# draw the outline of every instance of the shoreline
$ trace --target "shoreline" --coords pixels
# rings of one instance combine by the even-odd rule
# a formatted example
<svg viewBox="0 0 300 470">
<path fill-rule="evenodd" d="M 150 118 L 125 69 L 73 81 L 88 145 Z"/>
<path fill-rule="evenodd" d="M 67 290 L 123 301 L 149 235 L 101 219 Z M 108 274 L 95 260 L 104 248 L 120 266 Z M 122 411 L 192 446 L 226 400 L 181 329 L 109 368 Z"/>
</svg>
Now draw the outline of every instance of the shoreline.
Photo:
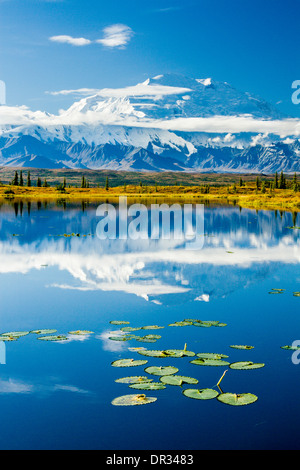
<svg viewBox="0 0 300 470">
<path fill-rule="evenodd" d="M 262 210 L 274 210 L 294 212 L 300 212 L 300 193 L 289 189 L 282 190 L 278 189 L 271 191 L 268 190 L 264 193 L 258 192 L 252 187 L 235 188 L 234 191 L 227 188 L 229 187 L 210 187 L 209 193 L 205 193 L 201 192 L 203 188 L 194 186 L 188 187 L 169 186 L 156 188 L 157 187 L 142 187 L 137 191 L 137 186 L 119 187 L 111 188 L 107 190 L 104 188 L 77 188 L 71 187 L 67 188 L 63 191 L 53 187 L 23 187 L 7 185 L 0 186 L 0 203 L 13 203 L 22 201 L 39 202 L 79 202 L 83 201 L 90 202 L 117 202 L 119 197 L 126 196 L 129 202 L 154 201 L 158 202 L 183 203 L 211 203 L 231 205 L 237 205 L 243 208 Z"/>
</svg>

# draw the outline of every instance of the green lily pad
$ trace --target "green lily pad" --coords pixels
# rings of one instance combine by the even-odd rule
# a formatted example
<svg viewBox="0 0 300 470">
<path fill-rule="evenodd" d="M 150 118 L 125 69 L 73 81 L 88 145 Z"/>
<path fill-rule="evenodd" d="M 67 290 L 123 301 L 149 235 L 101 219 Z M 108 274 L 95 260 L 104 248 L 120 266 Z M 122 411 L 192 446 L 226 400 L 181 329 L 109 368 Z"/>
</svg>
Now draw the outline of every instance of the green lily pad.
<svg viewBox="0 0 300 470">
<path fill-rule="evenodd" d="M 13 341 L 17 341 L 19 337 L 13 336 L 15 337 L 11 336 L 13 337 L 7 336 L 0 336 L 0 341 L 8 342 Z"/>
<path fill-rule="evenodd" d="M 118 341 L 124 342 L 129 340 L 131 338 L 129 338 L 125 335 L 121 336 L 121 335 L 119 336 L 112 336 L 108 338 L 109 340 Z"/>
<path fill-rule="evenodd" d="M 56 333 L 58 331 L 55 329 L 43 329 L 41 330 L 33 330 L 29 332 L 32 334 L 39 334 L 48 335 Z"/>
<path fill-rule="evenodd" d="M 239 406 L 248 405 L 253 403 L 257 401 L 258 397 L 256 395 L 249 393 L 236 394 L 232 393 L 221 393 L 217 398 L 217 400 L 223 403 L 233 406 Z"/>
<path fill-rule="evenodd" d="M 127 359 L 121 359 L 113 362 L 110 364 L 114 367 L 131 367 L 143 365 L 147 363 L 149 361 L 145 360 L 141 360 Z"/>
<path fill-rule="evenodd" d="M 284 345 L 286 346 L 281 346 L 281 349 L 290 350 L 297 351 L 295 350 L 300 350 L 300 346 L 294 346 Z"/>
<path fill-rule="evenodd" d="M 225 323 L 219 322 L 221 323 L 219 323 L 213 326 L 218 327 L 225 327 L 228 325 Z"/>
<path fill-rule="evenodd" d="M 231 348 L 242 350 L 250 350 L 255 348 L 253 346 L 245 345 L 230 345 L 230 349 Z"/>
<path fill-rule="evenodd" d="M 131 332 L 141 330 L 141 327 L 122 327 L 121 330 L 123 332 Z"/>
<path fill-rule="evenodd" d="M 140 354 L 144 356 L 153 357 L 163 358 L 170 357 L 176 358 L 181 357 L 183 357 L 183 353 L 181 352 L 170 352 L 159 350 L 141 350 L 143 351 L 138 351 L 138 354 Z"/>
<path fill-rule="evenodd" d="M 161 367 L 155 366 L 151 366 L 145 369 L 145 371 L 146 373 L 157 376 L 164 376 L 176 374 L 179 370 L 178 368 L 171 366 L 159 366 Z"/>
<path fill-rule="evenodd" d="M 150 325 L 142 327 L 142 329 L 147 330 L 153 330 L 162 329 L 165 327 L 163 326 L 153 325 Z"/>
<path fill-rule="evenodd" d="M 13 337 L 17 337 L 17 338 L 25 336 L 29 334 L 29 331 L 18 331 L 20 332 L 14 331 L 16 332 L 12 332 L 2 333 L 1 336 Z"/>
<path fill-rule="evenodd" d="M 160 377 L 160 381 L 164 384 L 172 385 L 177 386 L 183 386 L 181 385 L 185 383 L 190 384 L 197 384 L 198 382 L 198 380 L 197 379 L 185 376 L 175 375 L 168 375 Z"/>
<path fill-rule="evenodd" d="M 115 325 L 124 325 L 126 324 L 127 325 L 131 323 L 127 321 L 119 321 L 115 320 L 117 321 L 111 321 L 108 323 Z"/>
<path fill-rule="evenodd" d="M 250 361 L 243 361 L 239 362 L 236 362 L 229 365 L 230 370 L 231 369 L 240 370 L 249 370 L 262 368 L 266 365 L 262 363 L 254 363 Z"/>
<path fill-rule="evenodd" d="M 133 384 L 144 383 L 148 383 L 153 381 L 153 379 L 151 379 L 146 376 L 127 376 L 129 377 L 125 377 L 118 379 L 115 380 L 116 383 Z"/>
<path fill-rule="evenodd" d="M 164 351 L 165 353 L 173 355 L 181 355 L 178 357 L 184 357 L 184 356 L 188 357 L 192 357 L 195 356 L 195 353 L 191 351 L 188 351 L 184 349 L 169 349 Z"/>
<path fill-rule="evenodd" d="M 201 322 L 200 321 L 198 322 L 193 323 L 193 326 L 207 328 L 211 327 L 212 325 L 207 323 Z"/>
<path fill-rule="evenodd" d="M 175 322 L 168 325 L 168 326 L 177 327 L 189 326 L 193 324 L 191 321 L 177 321 L 179 322 Z"/>
<path fill-rule="evenodd" d="M 130 385 L 129 388 L 141 390 L 159 390 L 167 388 L 161 383 L 151 383 L 147 382 L 149 383 L 142 383 L 138 384 L 138 383 Z"/>
<path fill-rule="evenodd" d="M 300 297 L 300 292 L 296 291 L 297 292 L 293 292 L 293 296 L 298 297 Z"/>
<path fill-rule="evenodd" d="M 79 336 L 85 335 L 89 335 L 94 333 L 94 332 L 86 330 L 77 330 L 75 331 L 71 331 L 67 334 L 74 335 L 81 335 Z"/>
<path fill-rule="evenodd" d="M 206 388 L 208 389 L 187 389 L 182 392 L 186 397 L 194 399 L 203 400 L 207 400 L 216 398 L 219 394 L 218 392 L 212 389 Z"/>
<path fill-rule="evenodd" d="M 228 358 L 228 356 L 224 354 L 214 353 L 197 353 L 197 355 L 196 356 L 202 359 L 211 359 L 218 360 L 224 358 Z"/>
<path fill-rule="evenodd" d="M 228 366 L 230 363 L 226 361 L 219 359 L 214 359 L 206 358 L 208 359 L 202 358 L 198 358 L 189 362 L 196 365 L 205 366 Z"/>
<path fill-rule="evenodd" d="M 44 336 L 36 338 L 39 340 L 46 341 L 53 341 L 55 342 L 60 341 L 64 341 L 68 339 L 65 335 L 61 335 L 55 336 L 49 335 L 51 336 Z"/>
<path fill-rule="evenodd" d="M 112 405 L 117 406 L 128 406 L 143 405 L 152 403 L 156 401 L 158 399 L 155 397 L 146 397 L 146 395 L 142 394 L 137 394 L 139 395 L 134 394 L 136 395 L 126 395 L 115 398 L 112 402 Z"/>
</svg>

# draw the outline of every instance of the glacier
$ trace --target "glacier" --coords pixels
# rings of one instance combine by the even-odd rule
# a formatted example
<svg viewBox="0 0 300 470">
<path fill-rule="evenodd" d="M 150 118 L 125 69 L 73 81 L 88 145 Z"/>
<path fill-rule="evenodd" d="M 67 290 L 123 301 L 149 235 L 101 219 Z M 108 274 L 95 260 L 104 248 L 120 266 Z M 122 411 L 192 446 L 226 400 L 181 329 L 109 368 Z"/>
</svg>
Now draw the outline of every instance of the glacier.
<svg viewBox="0 0 300 470">
<path fill-rule="evenodd" d="M 147 171 L 230 172 L 273 173 L 280 170 L 289 173 L 300 171 L 300 120 L 284 115 L 275 107 L 258 97 L 236 89 L 226 82 L 217 82 L 211 78 L 195 79 L 176 74 L 167 74 L 154 77 L 134 86 L 116 89 L 91 90 L 87 89 L 55 91 L 51 94 L 86 94 L 67 108 L 56 115 L 41 111 L 32 111 L 24 106 L 0 105 L 0 166 L 43 168 L 72 168 Z"/>
</svg>

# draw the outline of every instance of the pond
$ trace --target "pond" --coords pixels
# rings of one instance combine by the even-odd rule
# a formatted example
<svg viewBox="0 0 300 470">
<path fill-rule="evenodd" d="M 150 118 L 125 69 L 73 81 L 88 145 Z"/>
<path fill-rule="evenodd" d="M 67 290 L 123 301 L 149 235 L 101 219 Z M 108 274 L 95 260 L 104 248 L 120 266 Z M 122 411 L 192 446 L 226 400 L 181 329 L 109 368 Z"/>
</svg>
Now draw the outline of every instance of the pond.
<svg viewBox="0 0 300 470">
<path fill-rule="evenodd" d="M 125 450 L 298 449 L 300 368 L 297 350 L 281 349 L 285 346 L 300 345 L 300 287 L 300 247 L 297 215 L 288 212 L 258 211 L 223 205 L 206 205 L 204 209 L 204 243 L 198 250 L 185 249 L 173 239 L 117 239 L 102 240 L 96 235 L 99 219 L 96 215 L 97 203 L 45 203 L 9 202 L 0 206 L 0 281 L 1 337 L 7 333 L 10 341 L 0 341 L 0 449 L 88 449 Z M 147 377 L 136 387 L 134 379 L 117 380 L 137 376 Z M 46 336 L 63 336 L 60 341 L 40 340 Z M 122 406 L 130 394 L 129 404 L 145 404 L 149 406 Z M 243 395 L 247 393 L 245 406 L 240 406 Z M 24 337 L 13 332 L 28 332 Z M 171 374 L 161 375 L 168 367 Z M 231 364 L 243 361 L 242 367 Z"/>
</svg>

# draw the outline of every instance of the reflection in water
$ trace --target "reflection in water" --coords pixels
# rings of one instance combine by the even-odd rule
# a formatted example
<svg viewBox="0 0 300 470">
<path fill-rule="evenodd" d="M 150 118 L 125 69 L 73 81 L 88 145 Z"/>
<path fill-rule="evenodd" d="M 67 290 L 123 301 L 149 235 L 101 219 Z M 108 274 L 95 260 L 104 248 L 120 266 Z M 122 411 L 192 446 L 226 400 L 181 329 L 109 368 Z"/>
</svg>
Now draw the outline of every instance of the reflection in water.
<svg viewBox="0 0 300 470">
<path fill-rule="evenodd" d="M 208 301 L 213 297 L 223 296 L 249 283 L 259 281 L 275 269 L 278 263 L 299 264 L 300 256 L 298 230 L 289 228 L 296 226 L 297 218 L 295 214 L 262 211 L 240 210 L 240 208 L 216 207 L 205 208 L 205 241 L 202 249 L 190 251 L 182 248 L 179 242 L 173 239 L 169 240 L 99 240 L 95 234 L 98 221 L 96 214 L 96 205 L 83 206 L 79 209 L 74 207 L 66 211 L 64 204 L 52 207 L 38 203 L 35 207 L 27 202 L 27 213 L 21 203 L 13 203 L 14 211 L 8 206 L 2 206 L 0 225 L 1 234 L 0 249 L 0 273 L 27 273 L 32 270 L 41 270 L 49 268 L 56 268 L 65 273 L 65 282 L 51 282 L 50 288 L 82 290 L 120 291 L 130 293 L 159 304 L 167 302 L 166 294 L 181 294 L 185 300 Z M 70 237 L 65 234 L 79 234 Z"/>
<path fill-rule="evenodd" d="M 36 449 L 45 448 L 108 449 L 185 449 L 280 448 L 299 448 L 298 430 L 299 424 L 299 371 L 292 361 L 290 352 L 279 348 L 298 339 L 299 301 L 291 292 L 298 290 L 300 253 L 299 230 L 289 228 L 299 225 L 296 214 L 265 211 L 242 210 L 238 207 L 206 206 L 204 244 L 201 250 L 187 250 L 176 240 L 119 240 L 101 241 L 95 235 L 98 221 L 95 204 L 85 202 L 73 205 L 62 200 L 56 204 L 40 202 L 12 202 L 0 206 L 0 289 L 1 331 L 30 331 L 38 329 L 57 329 L 58 333 L 67 335 L 69 339 L 60 342 L 40 341 L 32 334 L 6 344 L 6 364 L 1 365 L 0 393 L 1 401 L 0 448 Z M 144 346 L 148 349 L 182 349 L 185 344 L 196 353 L 225 353 L 232 363 L 243 360 L 265 363 L 267 367 L 248 373 L 229 370 L 225 377 L 217 367 L 200 367 L 189 362 L 189 358 L 163 358 L 164 365 L 178 366 L 181 375 L 196 378 L 202 388 L 217 388 L 217 382 L 225 392 L 252 393 L 260 398 L 249 408 L 244 406 L 238 413 L 214 400 L 205 403 L 183 398 L 182 389 L 170 386 L 164 391 L 151 391 L 151 395 L 158 398 L 153 406 L 130 411 L 111 406 L 112 400 L 126 393 L 126 385 L 114 382 L 127 374 L 144 374 L 144 370 L 130 371 L 111 367 L 112 361 L 138 357 L 134 347 Z M 165 327 L 185 318 L 222 321 L 226 328 L 169 327 L 163 330 L 155 345 L 144 344 L 135 339 L 128 341 L 117 341 L 108 339 L 119 332 L 119 326 L 112 326 L 110 320 L 127 320 L 132 327 L 157 324 Z M 229 347 L 236 344 L 254 345 L 252 351 L 242 351 Z M 267 295 L 272 288 L 285 288 L 283 295 Z M 74 330 L 94 331 L 92 335 L 68 335 Z M 148 365 L 156 367 L 163 364 L 150 356 Z"/>
</svg>

